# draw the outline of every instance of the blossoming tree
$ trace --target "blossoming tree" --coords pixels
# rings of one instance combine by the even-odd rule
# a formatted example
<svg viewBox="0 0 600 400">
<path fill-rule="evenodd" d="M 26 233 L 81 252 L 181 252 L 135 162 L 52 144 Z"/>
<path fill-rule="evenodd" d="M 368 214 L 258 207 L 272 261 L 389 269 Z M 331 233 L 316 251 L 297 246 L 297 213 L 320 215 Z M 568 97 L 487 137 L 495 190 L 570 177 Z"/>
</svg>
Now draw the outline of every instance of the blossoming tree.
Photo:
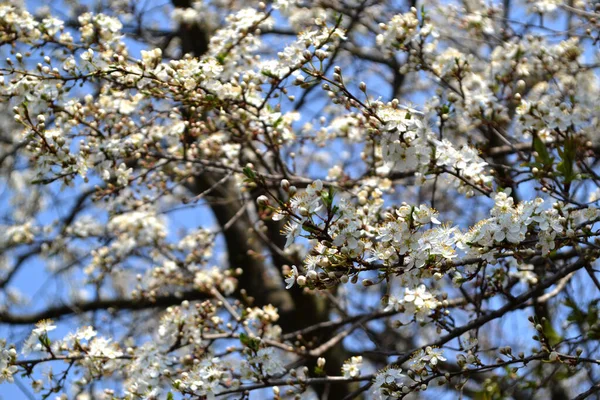
<svg viewBox="0 0 600 400">
<path fill-rule="evenodd" d="M 597 48 L 600 37 L 600 11 L 594 1 L 526 0 L 483 1 L 279 0 L 261 2 L 241 0 L 174 0 L 165 4 L 130 0 L 0 3 L 0 113 L 0 214 L 0 391 L 17 390 L 30 398 L 159 399 L 312 399 L 468 397 L 478 399 L 581 399 L 600 393 L 599 310 L 600 279 L 596 261 L 600 253 L 600 111 Z"/>
</svg>

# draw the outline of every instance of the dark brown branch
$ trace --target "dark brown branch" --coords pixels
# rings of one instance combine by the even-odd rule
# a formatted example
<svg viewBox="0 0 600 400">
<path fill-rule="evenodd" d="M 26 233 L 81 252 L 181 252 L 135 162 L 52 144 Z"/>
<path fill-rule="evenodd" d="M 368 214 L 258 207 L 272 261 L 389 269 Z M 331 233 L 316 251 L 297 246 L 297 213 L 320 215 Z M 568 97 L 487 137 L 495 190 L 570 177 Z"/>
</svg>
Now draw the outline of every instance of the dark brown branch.
<svg viewBox="0 0 600 400">
<path fill-rule="evenodd" d="M 211 297 L 197 290 L 185 292 L 180 295 L 171 294 L 157 297 L 153 300 L 147 299 L 138 300 L 129 298 L 107 299 L 103 299 L 85 302 L 81 302 L 51 307 L 35 313 L 18 315 L 7 312 L 0 312 L 0 324 L 10 324 L 14 325 L 33 324 L 45 319 L 60 319 L 68 316 L 77 315 L 92 311 L 97 311 L 113 309 L 116 311 L 129 311 L 142 310 L 156 308 L 164 308 L 179 304 L 183 301 L 205 300 Z"/>
</svg>

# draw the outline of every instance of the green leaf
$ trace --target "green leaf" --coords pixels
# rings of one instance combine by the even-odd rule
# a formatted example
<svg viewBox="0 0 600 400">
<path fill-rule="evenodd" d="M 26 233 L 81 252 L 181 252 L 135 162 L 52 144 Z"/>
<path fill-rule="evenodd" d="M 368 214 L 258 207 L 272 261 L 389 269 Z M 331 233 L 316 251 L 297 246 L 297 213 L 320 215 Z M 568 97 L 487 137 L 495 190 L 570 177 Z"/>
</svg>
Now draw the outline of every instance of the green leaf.
<svg viewBox="0 0 600 400">
<path fill-rule="evenodd" d="M 224 65 L 226 60 L 226 54 L 221 53 L 216 56 L 216 60 L 218 61 L 220 65 Z"/>
<path fill-rule="evenodd" d="M 243 173 L 247 178 L 251 180 L 255 180 L 256 179 L 256 175 L 252 169 L 248 167 L 244 167 L 246 168 L 243 168 Z"/>
<path fill-rule="evenodd" d="M 247 334 L 243 333 L 242 332 L 239 336 L 240 341 L 244 346 L 248 346 L 248 345 L 250 342 L 250 338 Z"/>
<path fill-rule="evenodd" d="M 244 333 L 241 333 L 239 336 L 240 342 L 245 346 L 256 352 L 259 348 L 260 344 L 260 339 L 255 338 L 251 338 L 251 337 Z"/>
<path fill-rule="evenodd" d="M 174 396 L 173 396 L 172 392 L 169 392 L 167 395 L 167 400 L 174 400 Z"/>
<path fill-rule="evenodd" d="M 318 233 L 319 231 L 318 229 L 314 227 L 309 224 L 306 223 L 302 225 L 302 228 L 306 231 L 310 233 Z"/>
<path fill-rule="evenodd" d="M 596 340 L 600 339 L 600 326 L 594 325 L 596 326 L 591 327 L 587 334 L 587 338 L 589 339 Z"/>
<path fill-rule="evenodd" d="M 273 126 L 274 128 L 278 128 L 279 126 L 283 121 L 283 117 L 279 117 L 274 123 Z"/>
<path fill-rule="evenodd" d="M 490 394 L 485 390 L 479 392 L 477 392 L 474 397 L 474 400 L 492 400 L 492 395 Z"/>
<path fill-rule="evenodd" d="M 594 325 L 598 322 L 599 316 L 598 303 L 599 299 L 597 299 L 593 301 L 588 305 L 588 309 L 586 321 L 590 326 Z"/>
<path fill-rule="evenodd" d="M 583 311 L 579 309 L 577 305 L 572 301 L 569 299 L 564 300 L 564 305 L 572 310 L 567 317 L 567 321 L 578 323 L 578 324 L 582 323 L 586 320 L 587 316 Z"/>
<path fill-rule="evenodd" d="M 573 181 L 575 177 L 574 168 L 574 162 L 575 160 L 577 147 L 574 138 L 569 137 L 565 140 L 563 149 L 558 150 L 562 160 L 557 166 L 557 171 L 563 176 L 565 184 L 569 184 Z"/>
<path fill-rule="evenodd" d="M 338 206 L 334 206 L 332 209 L 331 214 L 333 215 L 337 214 L 337 213 L 339 209 L 339 207 Z"/>
<path fill-rule="evenodd" d="M 338 27 L 340 26 L 343 20 L 343 15 L 342 13 L 338 13 L 335 17 L 336 17 L 336 22 L 335 26 Z"/>
<path fill-rule="evenodd" d="M 38 339 L 43 346 L 47 348 L 50 348 L 51 346 L 51 342 L 47 334 L 45 333 L 38 338 Z"/>
<path fill-rule="evenodd" d="M 562 338 L 558 333 L 552 326 L 549 321 L 546 320 L 543 324 L 543 331 L 545 336 L 548 340 L 550 345 L 554 346 L 562 340 Z"/>
<path fill-rule="evenodd" d="M 330 210 L 333 203 L 333 199 L 335 194 L 334 188 L 330 186 L 327 192 L 323 191 L 321 193 L 321 198 L 327 209 L 328 210 Z"/>
<path fill-rule="evenodd" d="M 552 168 L 553 160 L 548 151 L 544 142 L 534 133 L 533 140 L 533 149 L 537 152 L 536 161 L 540 164 L 545 168 L 550 169 Z"/>
<path fill-rule="evenodd" d="M 277 75 L 276 75 L 269 71 L 263 70 L 261 72 L 262 76 L 263 75 L 270 78 L 278 78 Z"/>
</svg>

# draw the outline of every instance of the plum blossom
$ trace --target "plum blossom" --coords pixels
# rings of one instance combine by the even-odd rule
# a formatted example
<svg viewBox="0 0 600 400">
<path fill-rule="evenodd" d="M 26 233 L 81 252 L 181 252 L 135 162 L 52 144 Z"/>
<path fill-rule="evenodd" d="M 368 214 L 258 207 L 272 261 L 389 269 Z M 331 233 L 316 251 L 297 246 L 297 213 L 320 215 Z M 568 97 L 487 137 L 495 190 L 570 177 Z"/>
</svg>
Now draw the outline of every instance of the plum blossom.
<svg viewBox="0 0 600 400">
<path fill-rule="evenodd" d="M 267 347 L 259 350 L 255 356 L 250 358 L 249 361 L 251 363 L 255 363 L 260 366 L 260 370 L 261 370 L 265 377 L 274 376 L 285 372 L 285 368 L 283 366 L 283 361 L 280 357 L 272 347 Z"/>
<path fill-rule="evenodd" d="M 295 265 L 293 265 L 290 272 L 288 277 L 284 279 L 286 284 L 286 289 L 290 289 L 294 284 L 295 283 L 298 276 L 299 276 L 298 269 Z"/>
<path fill-rule="evenodd" d="M 360 376 L 360 370 L 363 361 L 361 356 L 355 356 L 347 360 L 342 367 L 342 373 L 345 378 L 355 378 Z"/>
</svg>

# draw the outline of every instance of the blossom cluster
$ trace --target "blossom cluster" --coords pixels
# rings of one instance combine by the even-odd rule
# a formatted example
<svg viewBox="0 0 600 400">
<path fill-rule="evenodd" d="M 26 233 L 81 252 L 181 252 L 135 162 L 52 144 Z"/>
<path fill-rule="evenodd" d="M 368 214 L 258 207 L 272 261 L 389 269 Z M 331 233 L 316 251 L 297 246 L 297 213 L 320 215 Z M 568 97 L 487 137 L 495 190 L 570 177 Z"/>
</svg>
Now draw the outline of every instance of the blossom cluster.
<svg viewBox="0 0 600 400">
<path fill-rule="evenodd" d="M 464 6 L 431 0 L 409 9 L 394 2 L 180 1 L 156 8 L 127 0 L 103 2 L 92 12 L 85 5 L 70 1 L 63 21 L 44 8 L 32 13 L 18 2 L 0 3 L 0 49 L 6 57 L 0 68 L 0 167 L 0 218 L 0 322 L 9 326 L 37 324 L 13 344 L 0 339 L 0 382 L 13 382 L 20 373 L 40 396 L 68 398 L 87 392 L 93 398 L 121 399 L 249 397 L 252 391 L 272 388 L 274 398 L 305 398 L 337 389 L 350 397 L 359 381 L 368 398 L 401 398 L 439 384 L 451 392 L 473 384 L 473 394 L 505 399 L 525 385 L 542 398 L 558 367 L 583 370 L 600 368 L 595 353 L 580 357 L 599 337 L 597 301 L 580 285 L 596 290 L 600 208 L 598 67 L 594 50 L 600 38 L 597 7 L 586 1 L 467 2 Z M 494 319 L 528 317 L 534 332 L 525 355 L 505 346 L 513 332 L 496 335 Z M 47 280 L 31 300 L 19 289 L 28 268 Z M 582 385 L 555 385 L 559 398 L 578 397 L 567 388 Z M 511 17 L 529 12 L 534 19 L 526 24 Z M 466 381 L 489 371 L 494 378 Z M 564 18 L 569 29 L 554 30 Z M 56 305 L 35 300 L 56 297 Z"/>
</svg>

